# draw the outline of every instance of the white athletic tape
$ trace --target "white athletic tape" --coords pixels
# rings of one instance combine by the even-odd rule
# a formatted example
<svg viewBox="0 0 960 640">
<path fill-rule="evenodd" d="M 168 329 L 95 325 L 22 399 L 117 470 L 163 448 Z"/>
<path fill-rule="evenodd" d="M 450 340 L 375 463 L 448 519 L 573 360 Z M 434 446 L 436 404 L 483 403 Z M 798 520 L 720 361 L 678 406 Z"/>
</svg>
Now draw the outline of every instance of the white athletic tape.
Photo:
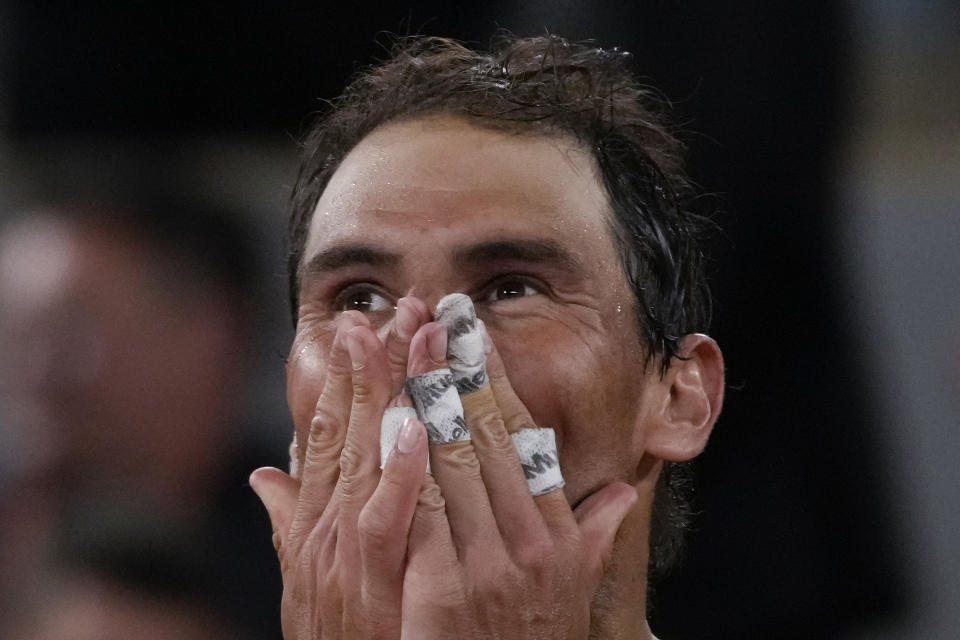
<svg viewBox="0 0 960 640">
<path fill-rule="evenodd" d="M 380 468 L 383 469 L 387 459 L 394 448 L 399 435 L 399 432 L 407 418 L 417 418 L 415 407 L 388 407 L 384 412 L 381 423 L 380 442 Z M 427 464 L 427 472 L 430 472 L 429 458 Z"/>
<path fill-rule="evenodd" d="M 293 437 L 288 449 L 289 459 L 289 475 L 296 478 L 299 474 L 299 467 L 298 444 L 296 431 L 294 431 Z"/>
<path fill-rule="evenodd" d="M 453 375 L 449 369 L 444 368 L 431 371 L 406 380 L 406 388 L 414 403 L 417 414 L 425 426 L 430 443 L 445 443 L 471 440 L 464 416 L 463 408 L 454 381 Z"/>
<path fill-rule="evenodd" d="M 541 495 L 562 487 L 565 483 L 562 476 L 559 463 L 554 430 L 550 428 L 527 428 L 511 434 L 519 458 L 531 492 L 535 496 Z"/>
<path fill-rule="evenodd" d="M 434 314 L 436 321 L 447 328 L 447 363 L 454 376 L 454 383 L 459 393 L 463 394 L 472 392 L 480 388 L 487 382 L 482 322 L 477 319 L 473 303 L 470 297 L 461 293 L 454 293 L 446 296 L 439 301 Z"/>
</svg>

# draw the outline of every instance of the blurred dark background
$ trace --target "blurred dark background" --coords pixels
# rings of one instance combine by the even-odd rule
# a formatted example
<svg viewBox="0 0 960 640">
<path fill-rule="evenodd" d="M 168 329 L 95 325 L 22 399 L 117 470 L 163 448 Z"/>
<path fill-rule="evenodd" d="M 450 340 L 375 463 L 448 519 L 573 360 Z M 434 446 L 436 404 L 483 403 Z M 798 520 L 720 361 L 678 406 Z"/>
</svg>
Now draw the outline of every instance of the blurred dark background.
<svg viewBox="0 0 960 640">
<path fill-rule="evenodd" d="M 207 559 L 232 590 L 228 598 L 184 565 L 168 582 L 191 585 L 175 602 L 209 601 L 202 619 L 232 619 L 254 637 L 271 637 L 279 596 L 267 523 L 244 483 L 255 463 L 282 465 L 291 429 L 285 413 L 282 362 L 291 335 L 282 291 L 284 204 L 296 167 L 296 139 L 323 98 L 334 97 L 357 68 L 383 53 L 388 33 L 446 35 L 484 46 L 499 27 L 524 35 L 550 31 L 632 51 L 636 70 L 670 98 L 690 148 L 690 173 L 715 204 L 720 233 L 714 240 L 715 335 L 727 357 L 729 386 L 724 413 L 706 453 L 696 462 L 698 511 L 685 566 L 656 587 L 650 625 L 660 638 L 891 638 L 904 632 L 945 640 L 960 621 L 956 538 L 958 376 L 960 368 L 956 194 L 960 111 L 958 62 L 960 11 L 948 2 L 915 3 L 527 1 L 379 3 L 254 2 L 170 4 L 0 1 L 0 223 L 27 224 L 35 208 L 100 202 L 106 194 L 141 204 L 143 192 L 174 191 L 192 204 L 184 209 L 246 237 L 236 255 L 204 256 L 215 275 L 241 254 L 251 270 L 248 280 L 227 282 L 243 323 L 230 345 L 240 353 L 230 429 L 236 443 L 211 488 L 203 541 L 173 523 L 160 544 L 143 533 L 158 530 L 147 517 L 103 517 L 124 524 L 90 535 L 89 515 L 61 521 L 69 556 L 108 582 L 129 571 L 103 550 L 113 535 L 168 567 L 171 547 Z M 43 444 L 16 431 L 20 423 L 0 410 L 1 462 L 0 513 L 18 513 L 11 489 L 44 468 L 21 463 Z M 106 238 L 129 232 L 152 244 L 151 208 L 132 204 L 126 214 L 108 218 Z M 54 598 L 68 598 L 78 572 L 72 562 Z M 183 223 L 204 247 L 219 234 Z M 54 214 L 56 224 L 76 225 L 77 214 Z M 23 538 L 9 518 L 0 537 Z M 145 591 L 155 574 L 142 570 Z"/>
</svg>

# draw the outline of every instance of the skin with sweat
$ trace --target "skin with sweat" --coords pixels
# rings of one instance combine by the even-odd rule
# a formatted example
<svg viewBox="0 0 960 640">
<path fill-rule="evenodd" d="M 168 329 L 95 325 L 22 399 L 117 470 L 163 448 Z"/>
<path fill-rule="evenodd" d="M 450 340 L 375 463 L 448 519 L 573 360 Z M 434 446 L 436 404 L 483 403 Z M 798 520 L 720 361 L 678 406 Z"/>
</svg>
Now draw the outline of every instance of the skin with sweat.
<svg viewBox="0 0 960 640">
<path fill-rule="evenodd" d="M 660 462 L 646 452 L 648 417 L 662 409 L 664 384 L 654 367 L 645 368 L 632 294 L 625 280 L 608 226 L 608 204 L 589 155 L 564 138 L 517 135 L 481 128 L 451 116 L 435 116 L 383 125 L 359 143 L 344 160 L 320 198 L 309 231 L 302 271 L 298 322 L 288 364 L 288 398 L 299 442 L 306 442 L 314 410 L 321 391 L 337 320 L 346 309 L 363 311 L 383 338 L 399 298 L 414 295 L 432 309 L 445 294 L 458 291 L 469 295 L 503 361 L 511 383 L 537 425 L 555 428 L 567 501 L 572 505 L 616 479 L 628 482 L 641 495 L 625 521 L 594 610 L 605 636 L 650 637 L 643 614 L 650 502 Z M 622 568 L 616 558 L 629 559 Z"/>
</svg>

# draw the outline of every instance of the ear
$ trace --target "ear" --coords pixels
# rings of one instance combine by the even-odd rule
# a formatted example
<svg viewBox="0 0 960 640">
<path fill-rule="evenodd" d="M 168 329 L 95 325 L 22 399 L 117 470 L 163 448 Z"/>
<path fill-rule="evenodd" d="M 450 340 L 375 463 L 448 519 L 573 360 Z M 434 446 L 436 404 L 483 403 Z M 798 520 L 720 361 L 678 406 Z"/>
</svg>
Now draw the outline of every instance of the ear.
<svg viewBox="0 0 960 640">
<path fill-rule="evenodd" d="M 657 458 L 670 461 L 686 461 L 698 455 L 704 448 L 721 409 L 724 389 L 724 367 L 722 355 L 718 346 L 714 340 L 704 334 L 689 334 L 680 342 L 679 357 L 673 359 L 667 372 L 660 382 L 656 400 L 648 417 L 645 450 Z"/>
</svg>

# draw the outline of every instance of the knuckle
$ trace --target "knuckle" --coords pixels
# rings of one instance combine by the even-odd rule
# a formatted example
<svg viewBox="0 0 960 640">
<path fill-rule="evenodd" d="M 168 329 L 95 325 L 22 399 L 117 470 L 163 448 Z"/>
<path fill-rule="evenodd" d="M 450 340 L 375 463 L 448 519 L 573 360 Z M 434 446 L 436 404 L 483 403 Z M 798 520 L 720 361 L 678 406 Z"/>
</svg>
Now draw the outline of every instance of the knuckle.
<svg viewBox="0 0 960 640">
<path fill-rule="evenodd" d="M 418 497 L 417 510 L 424 513 L 445 514 L 445 501 L 441 492 L 439 485 L 432 476 L 428 476 L 421 488 L 421 491 Z"/>
<path fill-rule="evenodd" d="M 350 496 L 361 490 L 365 485 L 363 481 L 366 477 L 373 473 L 379 461 L 375 461 L 371 456 L 365 455 L 358 446 L 353 446 L 348 438 L 340 453 L 339 464 L 340 473 L 339 481 L 344 494 Z"/>
<path fill-rule="evenodd" d="M 389 517 L 380 510 L 373 508 L 368 504 L 360 513 L 357 525 L 357 533 L 362 549 L 375 552 L 380 551 L 387 547 L 392 537 L 392 529 Z"/>
<path fill-rule="evenodd" d="M 364 372 L 356 371 L 353 386 L 353 401 L 355 405 L 370 406 L 376 406 L 385 405 L 388 399 L 389 390 L 384 384 L 375 384 Z"/>
<path fill-rule="evenodd" d="M 305 466 L 314 470 L 313 473 L 320 473 L 325 476 L 328 470 L 332 470 L 336 468 L 336 460 L 338 455 L 342 455 L 339 445 L 333 446 L 327 444 L 313 443 L 305 450 L 304 459 Z M 305 501 L 310 498 L 304 498 Z"/>
<path fill-rule="evenodd" d="M 336 384 L 342 381 L 344 382 L 349 381 L 352 375 L 352 366 L 346 353 L 345 347 L 341 352 L 334 350 L 334 356 L 329 361 L 327 365 L 327 376 L 330 383 Z"/>
<path fill-rule="evenodd" d="M 513 440 L 500 419 L 492 419 L 483 423 L 472 433 L 476 433 L 475 439 L 488 453 L 500 458 L 515 458 L 517 454 Z"/>
<path fill-rule="evenodd" d="M 534 426 L 528 411 L 523 406 L 518 403 L 506 403 L 506 406 L 501 409 L 504 423 L 510 431 L 515 431 L 522 428 Z"/>
<path fill-rule="evenodd" d="M 473 599 L 478 602 L 482 602 L 487 607 L 493 606 L 493 610 L 502 610 L 515 604 L 515 598 L 517 591 L 521 590 L 524 582 L 523 575 L 507 563 L 493 562 L 475 572 L 476 577 L 473 586 Z"/>
<path fill-rule="evenodd" d="M 456 468 L 458 473 L 462 473 L 469 478 L 479 478 L 481 472 L 479 462 L 472 441 L 449 443 L 437 446 L 431 450 L 431 461 L 436 457 L 442 463 Z"/>
<path fill-rule="evenodd" d="M 409 348 L 409 341 L 404 341 L 394 334 L 392 331 L 386 344 L 386 355 L 390 364 L 396 366 L 405 366 L 407 359 Z"/>
<path fill-rule="evenodd" d="M 469 420 L 471 416 L 478 420 L 491 416 L 499 416 L 500 410 L 492 391 L 488 385 L 472 393 L 465 394 L 461 396 L 461 400 L 465 413 Z"/>
<path fill-rule="evenodd" d="M 354 399 L 362 401 L 368 399 L 372 393 L 372 389 L 365 371 L 362 369 L 358 369 L 353 371 L 352 384 Z"/>
<path fill-rule="evenodd" d="M 538 540 L 531 540 L 523 543 L 514 553 L 514 562 L 519 569 L 526 573 L 530 573 L 537 575 L 544 573 L 554 563 L 556 556 L 556 550 L 554 546 L 550 541 Z"/>
<path fill-rule="evenodd" d="M 347 488 L 351 485 L 359 474 L 362 464 L 362 458 L 356 448 L 346 443 L 341 451 L 339 460 L 340 468 L 340 475 L 341 483 Z"/>
<path fill-rule="evenodd" d="M 326 447 L 338 442 L 344 430 L 342 417 L 332 410 L 328 403 L 319 402 L 310 425 L 308 446 L 313 447 Z"/>
</svg>

